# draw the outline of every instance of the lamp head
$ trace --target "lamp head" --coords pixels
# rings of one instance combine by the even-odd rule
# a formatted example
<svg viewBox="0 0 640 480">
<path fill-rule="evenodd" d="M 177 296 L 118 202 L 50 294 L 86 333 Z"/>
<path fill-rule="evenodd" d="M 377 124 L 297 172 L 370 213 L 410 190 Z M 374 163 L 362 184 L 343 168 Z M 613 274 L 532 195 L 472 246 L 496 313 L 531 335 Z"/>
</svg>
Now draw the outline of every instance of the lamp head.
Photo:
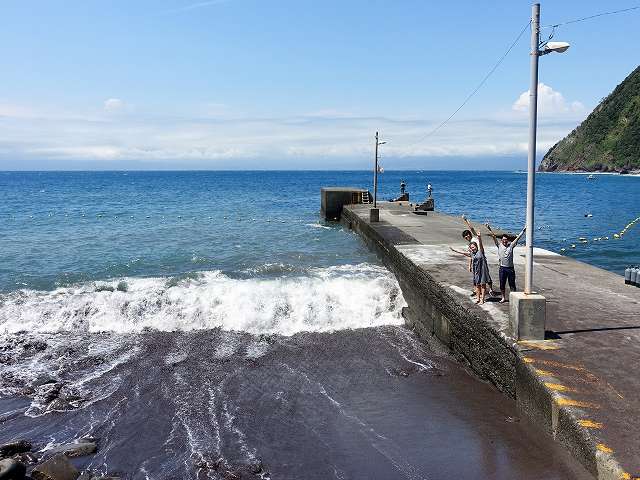
<svg viewBox="0 0 640 480">
<path fill-rule="evenodd" d="M 564 53 L 570 46 L 570 44 L 566 42 L 547 42 L 544 46 L 542 53 L 545 54 L 554 52 L 559 53 Z"/>
</svg>

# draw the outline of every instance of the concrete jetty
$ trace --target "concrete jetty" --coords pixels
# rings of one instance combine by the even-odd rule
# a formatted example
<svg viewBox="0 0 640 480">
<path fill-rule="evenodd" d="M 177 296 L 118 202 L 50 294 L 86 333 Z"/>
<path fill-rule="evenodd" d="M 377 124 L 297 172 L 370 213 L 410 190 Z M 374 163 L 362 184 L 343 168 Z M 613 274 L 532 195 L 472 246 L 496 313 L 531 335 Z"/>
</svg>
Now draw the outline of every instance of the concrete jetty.
<svg viewBox="0 0 640 480">
<path fill-rule="evenodd" d="M 467 259 L 450 251 L 449 246 L 459 249 L 467 248 L 460 232 L 465 228 L 462 219 L 434 212 L 418 216 L 407 202 L 379 203 L 380 222 L 369 223 L 369 204 L 344 205 L 340 220 L 344 225 L 358 233 L 397 277 L 408 305 L 403 312 L 408 325 L 427 341 L 444 344 L 455 357 L 469 365 L 479 376 L 490 381 L 501 391 L 515 399 L 522 412 L 540 426 L 565 447 L 599 480 L 640 479 L 640 375 L 636 372 L 640 361 L 640 290 L 624 285 L 623 277 L 545 250 L 535 249 L 534 288 L 547 298 L 546 335 L 543 341 L 515 341 L 509 319 L 509 305 L 490 301 L 480 306 L 471 299 L 472 280 L 467 268 Z M 497 252 L 491 237 L 482 235 L 496 290 L 498 281 Z M 524 247 L 517 247 L 514 256 L 519 287 L 524 278 Z"/>
</svg>

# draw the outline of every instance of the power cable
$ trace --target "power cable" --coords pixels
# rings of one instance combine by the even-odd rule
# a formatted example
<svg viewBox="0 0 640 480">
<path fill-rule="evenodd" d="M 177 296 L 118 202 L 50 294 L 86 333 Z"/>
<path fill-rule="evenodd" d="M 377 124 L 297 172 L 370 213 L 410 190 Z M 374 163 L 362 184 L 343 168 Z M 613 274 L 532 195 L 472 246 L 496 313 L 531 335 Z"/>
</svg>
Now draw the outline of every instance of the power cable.
<svg viewBox="0 0 640 480">
<path fill-rule="evenodd" d="M 624 9 L 612 11 L 604 12 L 589 16 L 567 21 L 560 23 L 542 26 L 541 28 L 553 28 L 561 26 L 580 22 L 588 20 L 599 17 L 616 14 L 627 12 L 640 9 L 640 5 Z"/>
<path fill-rule="evenodd" d="M 405 147 L 409 148 L 423 141 L 427 138 L 435 133 L 452 119 L 469 101 L 484 85 L 486 82 L 501 64 L 519 41 L 522 36 L 529 27 L 531 23 L 529 20 L 505 52 L 484 77 L 474 90 L 470 93 L 455 111 L 446 119 L 422 137 Z M 405 154 L 400 156 L 401 158 L 409 154 Z"/>
</svg>

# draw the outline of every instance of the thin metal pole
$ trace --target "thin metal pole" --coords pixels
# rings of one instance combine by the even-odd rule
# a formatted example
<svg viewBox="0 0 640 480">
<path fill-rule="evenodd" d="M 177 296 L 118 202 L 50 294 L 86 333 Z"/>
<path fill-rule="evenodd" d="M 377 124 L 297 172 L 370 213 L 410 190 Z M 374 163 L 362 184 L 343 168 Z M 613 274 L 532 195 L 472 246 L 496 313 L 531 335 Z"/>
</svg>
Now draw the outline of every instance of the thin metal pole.
<svg viewBox="0 0 640 480">
<path fill-rule="evenodd" d="M 526 230 L 526 254 L 525 277 L 525 285 L 524 290 L 525 294 L 531 294 L 533 287 L 533 246 L 534 224 L 535 186 L 536 137 L 537 129 L 537 107 L 538 85 L 539 39 L 540 11 L 540 3 L 535 3 L 532 7 L 531 40 L 531 76 L 529 98 L 529 133 L 528 156 L 527 185 Z"/>
<path fill-rule="evenodd" d="M 379 135 L 376 131 L 375 140 L 375 154 L 374 177 L 374 208 L 377 208 L 377 197 L 378 177 L 378 153 L 379 139 Z"/>
</svg>

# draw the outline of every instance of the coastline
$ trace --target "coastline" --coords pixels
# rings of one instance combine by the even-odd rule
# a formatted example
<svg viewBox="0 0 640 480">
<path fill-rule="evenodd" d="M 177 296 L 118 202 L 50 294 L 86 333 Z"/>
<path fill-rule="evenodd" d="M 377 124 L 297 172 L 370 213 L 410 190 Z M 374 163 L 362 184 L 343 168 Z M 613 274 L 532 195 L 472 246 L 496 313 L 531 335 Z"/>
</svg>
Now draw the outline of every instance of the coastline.
<svg viewBox="0 0 640 480">
<path fill-rule="evenodd" d="M 606 175 L 615 176 L 636 177 L 640 177 L 640 170 L 637 171 L 635 170 L 628 173 L 612 172 L 590 171 L 551 171 L 537 170 L 536 173 L 553 174 L 559 174 L 582 175 Z"/>
</svg>

